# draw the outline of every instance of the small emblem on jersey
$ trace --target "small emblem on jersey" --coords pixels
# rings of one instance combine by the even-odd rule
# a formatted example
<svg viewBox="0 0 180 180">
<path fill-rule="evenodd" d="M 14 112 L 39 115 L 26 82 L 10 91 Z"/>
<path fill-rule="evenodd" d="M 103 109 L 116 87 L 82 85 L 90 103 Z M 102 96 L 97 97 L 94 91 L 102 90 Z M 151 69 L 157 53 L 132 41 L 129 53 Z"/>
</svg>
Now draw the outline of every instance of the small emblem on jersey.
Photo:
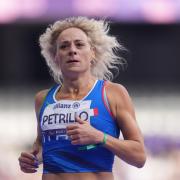
<svg viewBox="0 0 180 180">
<path fill-rule="evenodd" d="M 54 110 L 58 108 L 69 109 L 71 108 L 71 104 L 68 104 L 58 103 L 56 104 L 55 104 L 53 108 Z"/>
<path fill-rule="evenodd" d="M 72 105 L 73 110 L 74 109 L 78 109 L 80 107 L 80 103 L 78 102 L 74 102 Z"/>
</svg>

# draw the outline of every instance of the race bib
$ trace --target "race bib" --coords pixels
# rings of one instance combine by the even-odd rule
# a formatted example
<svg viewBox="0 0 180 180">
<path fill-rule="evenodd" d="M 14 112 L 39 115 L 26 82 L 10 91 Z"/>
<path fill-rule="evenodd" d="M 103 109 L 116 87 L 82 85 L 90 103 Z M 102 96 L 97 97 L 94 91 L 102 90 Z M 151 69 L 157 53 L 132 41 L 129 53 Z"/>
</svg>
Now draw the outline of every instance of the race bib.
<svg viewBox="0 0 180 180">
<path fill-rule="evenodd" d="M 61 102 L 54 103 L 47 106 L 44 111 L 42 116 L 41 123 L 41 128 L 44 133 L 48 134 L 48 136 L 55 135 L 57 136 L 58 134 L 58 138 L 63 137 L 66 139 L 67 139 L 66 130 L 67 125 L 74 123 L 77 123 L 75 117 L 78 116 L 83 120 L 86 121 L 90 122 L 90 117 L 93 116 L 97 115 L 98 113 L 97 109 L 90 109 L 91 104 L 91 100 L 83 101 L 79 101 L 63 100 L 59 101 Z"/>
</svg>

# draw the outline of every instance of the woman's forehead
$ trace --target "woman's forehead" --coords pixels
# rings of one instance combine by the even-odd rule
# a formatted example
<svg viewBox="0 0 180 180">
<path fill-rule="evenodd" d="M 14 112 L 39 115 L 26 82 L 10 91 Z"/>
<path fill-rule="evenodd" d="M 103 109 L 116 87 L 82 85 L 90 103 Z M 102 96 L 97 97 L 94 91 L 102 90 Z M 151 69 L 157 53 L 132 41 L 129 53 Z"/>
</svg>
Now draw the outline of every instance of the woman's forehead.
<svg viewBox="0 0 180 180">
<path fill-rule="evenodd" d="M 59 43 L 60 42 L 65 41 L 72 41 L 77 40 L 88 41 L 88 38 L 85 32 L 82 30 L 78 28 L 73 27 L 71 28 L 65 29 L 65 30 L 61 32 L 58 38 Z"/>
</svg>

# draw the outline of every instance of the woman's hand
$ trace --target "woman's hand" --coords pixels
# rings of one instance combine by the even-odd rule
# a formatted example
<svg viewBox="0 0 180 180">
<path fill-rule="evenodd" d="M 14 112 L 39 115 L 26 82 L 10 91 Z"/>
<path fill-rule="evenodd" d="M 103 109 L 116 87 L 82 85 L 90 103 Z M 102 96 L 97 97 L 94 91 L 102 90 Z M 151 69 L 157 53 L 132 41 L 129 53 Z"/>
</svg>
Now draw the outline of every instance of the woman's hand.
<svg viewBox="0 0 180 180">
<path fill-rule="evenodd" d="M 33 173 L 37 172 L 37 167 L 38 169 L 39 164 L 38 160 L 36 156 L 38 154 L 38 150 L 34 150 L 31 152 L 22 152 L 19 158 L 18 157 L 20 168 L 24 173 Z"/>
<path fill-rule="evenodd" d="M 78 117 L 76 117 L 76 121 L 79 123 L 68 125 L 67 128 L 67 134 L 70 138 L 73 145 L 82 145 L 93 144 L 97 144 L 103 142 L 104 135 L 103 132 L 100 131 L 91 126 L 89 122 L 82 120 Z"/>
</svg>

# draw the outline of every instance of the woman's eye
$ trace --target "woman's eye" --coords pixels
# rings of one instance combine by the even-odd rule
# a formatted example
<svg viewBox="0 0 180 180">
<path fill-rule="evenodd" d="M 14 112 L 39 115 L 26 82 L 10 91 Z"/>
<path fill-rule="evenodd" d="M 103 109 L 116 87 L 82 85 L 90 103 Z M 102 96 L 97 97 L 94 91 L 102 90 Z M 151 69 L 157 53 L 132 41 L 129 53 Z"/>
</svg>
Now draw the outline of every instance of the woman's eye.
<svg viewBox="0 0 180 180">
<path fill-rule="evenodd" d="M 75 45 L 78 47 L 81 47 L 85 45 L 81 43 L 79 43 Z"/>
<path fill-rule="evenodd" d="M 64 49 L 68 46 L 66 45 L 62 45 L 61 44 L 60 49 Z"/>
</svg>

